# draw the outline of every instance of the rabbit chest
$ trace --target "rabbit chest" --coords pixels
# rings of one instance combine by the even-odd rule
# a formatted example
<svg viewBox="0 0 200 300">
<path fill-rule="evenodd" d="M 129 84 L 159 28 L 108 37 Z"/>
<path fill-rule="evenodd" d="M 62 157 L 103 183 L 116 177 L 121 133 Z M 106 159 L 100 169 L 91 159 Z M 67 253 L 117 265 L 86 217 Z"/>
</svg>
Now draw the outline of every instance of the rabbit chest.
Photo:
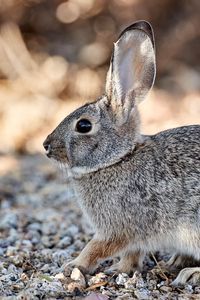
<svg viewBox="0 0 200 300">
<path fill-rule="evenodd" d="M 131 237 L 145 238 L 152 229 L 157 223 L 161 218 L 162 213 L 159 207 L 159 199 L 151 197 L 152 190 L 136 162 L 134 162 L 134 158 L 130 157 L 131 158 L 105 169 L 84 176 L 75 183 L 75 188 L 78 193 L 78 199 L 82 209 L 91 222 L 98 231 L 111 235 L 125 234 Z M 149 202 L 149 201 L 151 201 L 151 207 Z"/>
</svg>

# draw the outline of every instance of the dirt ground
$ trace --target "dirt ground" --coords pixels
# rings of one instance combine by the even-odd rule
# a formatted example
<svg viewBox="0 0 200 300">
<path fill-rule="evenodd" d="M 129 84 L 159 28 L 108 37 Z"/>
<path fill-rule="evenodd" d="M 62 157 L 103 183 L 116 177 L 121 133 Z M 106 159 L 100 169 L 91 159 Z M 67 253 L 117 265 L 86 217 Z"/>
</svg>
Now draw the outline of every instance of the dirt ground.
<svg viewBox="0 0 200 300">
<path fill-rule="evenodd" d="M 61 176 L 56 168 L 42 155 L 23 156 L 1 155 L 0 160 L 0 175 L 2 175 L 0 185 L 0 299 L 81 299 L 89 295 L 91 300 L 97 300 L 100 294 L 102 300 L 115 299 L 200 299 L 200 288 L 198 284 L 194 285 L 190 282 L 181 288 L 175 288 L 170 285 L 177 274 L 165 269 L 165 263 L 169 256 L 162 253 L 157 253 L 153 256 L 146 257 L 143 273 L 136 272 L 130 276 L 123 274 L 108 275 L 104 272 L 105 268 L 111 264 L 113 260 L 108 260 L 101 264 L 93 275 L 83 274 L 76 268 L 69 274 L 64 267 L 65 263 L 77 255 L 92 236 L 93 231 L 79 209 L 74 194 L 67 181 Z"/>
</svg>

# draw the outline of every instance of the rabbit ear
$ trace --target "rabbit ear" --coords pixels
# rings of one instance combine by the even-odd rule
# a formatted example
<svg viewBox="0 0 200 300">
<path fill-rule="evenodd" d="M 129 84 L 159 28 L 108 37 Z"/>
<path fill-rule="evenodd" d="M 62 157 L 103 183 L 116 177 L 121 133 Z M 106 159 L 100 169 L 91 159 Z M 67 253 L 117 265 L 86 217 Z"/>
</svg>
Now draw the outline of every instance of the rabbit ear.
<svg viewBox="0 0 200 300">
<path fill-rule="evenodd" d="M 153 31 L 150 24 L 145 21 L 140 21 L 133 24 L 124 30 L 116 43 L 115 42 L 109 70 L 107 75 L 106 88 L 106 94 L 116 116 L 120 116 L 125 123 L 136 103 L 144 98 L 152 86 L 155 78 L 155 61 L 154 40 Z"/>
</svg>

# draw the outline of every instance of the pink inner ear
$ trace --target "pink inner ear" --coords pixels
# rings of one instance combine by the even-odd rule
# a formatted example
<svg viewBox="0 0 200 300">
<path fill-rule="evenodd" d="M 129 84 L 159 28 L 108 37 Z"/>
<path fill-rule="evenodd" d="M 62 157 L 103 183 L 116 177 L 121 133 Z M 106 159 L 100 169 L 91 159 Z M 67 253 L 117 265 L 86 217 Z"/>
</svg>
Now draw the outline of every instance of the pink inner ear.
<svg viewBox="0 0 200 300">
<path fill-rule="evenodd" d="M 123 88 L 121 91 L 122 95 L 119 96 L 124 97 L 126 93 L 126 92 L 130 91 L 133 87 L 133 82 L 135 81 L 133 71 L 133 65 L 130 69 L 131 60 L 133 59 L 132 55 L 133 57 L 132 49 L 130 48 L 126 48 L 123 55 L 123 60 L 121 64 L 120 66 L 119 64 L 119 78 L 121 85 Z"/>
<path fill-rule="evenodd" d="M 140 95 L 144 94 L 144 97 L 153 84 L 155 72 L 152 68 L 152 64 L 156 65 L 155 64 L 155 56 L 153 47 L 150 37 L 140 30 L 133 30 L 124 33 L 115 45 L 114 50 L 113 69 L 113 73 L 112 75 L 114 88 L 117 94 L 117 101 L 121 101 L 128 95 L 133 91 L 137 98 L 137 90 L 140 91 Z"/>
</svg>

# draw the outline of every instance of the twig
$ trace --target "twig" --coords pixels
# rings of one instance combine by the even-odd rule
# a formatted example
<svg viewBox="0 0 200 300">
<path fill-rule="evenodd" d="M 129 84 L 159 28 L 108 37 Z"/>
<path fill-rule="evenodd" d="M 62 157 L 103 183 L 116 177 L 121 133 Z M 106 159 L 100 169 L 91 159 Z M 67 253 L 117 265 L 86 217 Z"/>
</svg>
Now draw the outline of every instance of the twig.
<svg viewBox="0 0 200 300">
<path fill-rule="evenodd" d="M 167 282 L 169 282 L 169 279 L 163 271 L 158 262 L 153 253 L 151 251 L 151 256 L 152 256 L 155 262 L 161 273 Z"/>
</svg>

